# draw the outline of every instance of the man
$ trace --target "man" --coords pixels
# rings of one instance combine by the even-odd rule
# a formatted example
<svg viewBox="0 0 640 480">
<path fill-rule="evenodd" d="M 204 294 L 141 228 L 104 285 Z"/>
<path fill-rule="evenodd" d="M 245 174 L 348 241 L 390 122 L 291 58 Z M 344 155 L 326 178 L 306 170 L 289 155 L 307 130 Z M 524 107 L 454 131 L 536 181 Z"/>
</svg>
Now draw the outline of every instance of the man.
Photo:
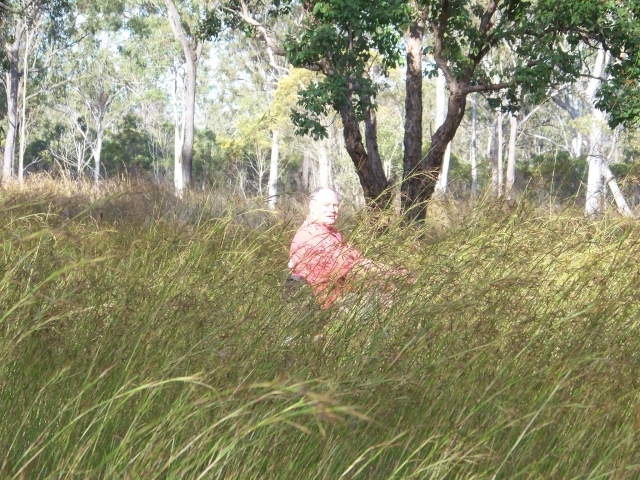
<svg viewBox="0 0 640 480">
<path fill-rule="evenodd" d="M 315 296 L 323 308 L 330 308 L 346 290 L 348 280 L 359 273 L 375 272 L 396 275 L 406 275 L 406 270 L 393 268 L 364 258 L 359 252 L 344 241 L 342 236 L 334 227 L 340 208 L 340 196 L 332 188 L 322 187 L 311 193 L 308 216 L 293 238 L 290 250 L 289 267 L 293 276 L 301 277 L 309 284 Z"/>
</svg>

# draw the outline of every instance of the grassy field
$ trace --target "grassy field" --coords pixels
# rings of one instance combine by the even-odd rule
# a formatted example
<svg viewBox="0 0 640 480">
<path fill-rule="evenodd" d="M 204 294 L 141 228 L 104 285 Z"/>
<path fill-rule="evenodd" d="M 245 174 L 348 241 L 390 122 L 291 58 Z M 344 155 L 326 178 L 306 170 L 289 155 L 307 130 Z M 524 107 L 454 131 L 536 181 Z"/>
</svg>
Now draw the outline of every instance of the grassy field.
<svg viewBox="0 0 640 480">
<path fill-rule="evenodd" d="M 283 291 L 289 241 L 302 215 L 296 204 L 276 214 L 205 194 L 179 202 L 159 190 L 137 186 L 134 195 L 115 187 L 102 193 L 53 187 L 0 193 L 0 292 L 0 478 L 110 479 L 175 478 L 281 478 L 285 479 L 394 478 L 640 478 L 640 227 L 633 221 L 610 217 L 588 222 L 576 211 L 555 212 L 524 206 L 508 214 L 487 205 L 419 227 L 402 228 L 394 222 L 383 232 L 358 215 L 346 219 L 343 228 L 353 243 L 370 258 L 408 267 L 420 275 L 414 286 L 399 285 L 392 308 L 319 310 L 305 289 L 284 300 Z"/>
</svg>

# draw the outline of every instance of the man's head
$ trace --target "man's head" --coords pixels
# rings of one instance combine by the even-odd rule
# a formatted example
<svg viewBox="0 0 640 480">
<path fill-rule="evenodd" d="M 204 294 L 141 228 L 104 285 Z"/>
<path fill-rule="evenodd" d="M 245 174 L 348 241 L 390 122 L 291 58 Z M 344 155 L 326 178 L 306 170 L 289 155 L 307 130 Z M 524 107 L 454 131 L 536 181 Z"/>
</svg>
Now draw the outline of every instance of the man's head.
<svg viewBox="0 0 640 480">
<path fill-rule="evenodd" d="M 327 225 L 332 225 L 335 223 L 338 216 L 340 204 L 340 196 L 336 191 L 328 187 L 320 187 L 313 191 L 310 197 L 309 210 L 309 218 L 311 221 Z"/>
</svg>

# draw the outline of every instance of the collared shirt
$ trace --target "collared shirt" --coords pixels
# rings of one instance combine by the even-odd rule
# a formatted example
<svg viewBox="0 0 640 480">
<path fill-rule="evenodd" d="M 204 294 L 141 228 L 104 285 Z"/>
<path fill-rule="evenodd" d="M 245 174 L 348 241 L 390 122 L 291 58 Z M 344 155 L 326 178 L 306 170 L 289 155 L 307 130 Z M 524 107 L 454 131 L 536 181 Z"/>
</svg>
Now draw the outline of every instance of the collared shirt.
<svg viewBox="0 0 640 480">
<path fill-rule="evenodd" d="M 292 273 L 302 276 L 311 287 L 314 294 L 321 303 L 323 308 L 327 308 L 333 304 L 341 294 L 344 287 L 344 279 L 353 267 L 364 260 L 363 256 L 356 250 L 344 242 L 342 235 L 336 230 L 332 226 L 313 222 L 307 218 L 295 235 L 291 244 L 289 266 Z"/>
</svg>

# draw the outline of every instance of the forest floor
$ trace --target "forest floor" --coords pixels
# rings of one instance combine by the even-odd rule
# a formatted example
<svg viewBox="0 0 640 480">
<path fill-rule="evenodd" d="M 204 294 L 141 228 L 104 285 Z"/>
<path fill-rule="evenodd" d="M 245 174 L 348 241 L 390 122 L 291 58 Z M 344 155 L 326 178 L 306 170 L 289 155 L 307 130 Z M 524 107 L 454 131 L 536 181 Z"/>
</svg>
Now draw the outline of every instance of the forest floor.
<svg viewBox="0 0 640 480">
<path fill-rule="evenodd" d="M 363 216 L 346 217 L 343 228 L 354 245 L 371 258 L 407 267 L 419 275 L 415 285 L 399 285 L 391 309 L 319 309 L 304 288 L 287 300 L 282 296 L 289 243 L 303 212 L 297 203 L 275 213 L 205 194 L 180 201 L 155 188 L 98 192 L 51 186 L 0 192 L 0 293 L 0 473 L 2 478 L 281 478 L 285 479 L 392 478 L 638 478 L 640 474 L 640 227 L 635 221 L 609 216 L 593 221 L 572 210 L 559 211 L 524 204 L 507 214 L 487 205 L 407 228 L 393 218 L 383 231 Z"/>
</svg>

